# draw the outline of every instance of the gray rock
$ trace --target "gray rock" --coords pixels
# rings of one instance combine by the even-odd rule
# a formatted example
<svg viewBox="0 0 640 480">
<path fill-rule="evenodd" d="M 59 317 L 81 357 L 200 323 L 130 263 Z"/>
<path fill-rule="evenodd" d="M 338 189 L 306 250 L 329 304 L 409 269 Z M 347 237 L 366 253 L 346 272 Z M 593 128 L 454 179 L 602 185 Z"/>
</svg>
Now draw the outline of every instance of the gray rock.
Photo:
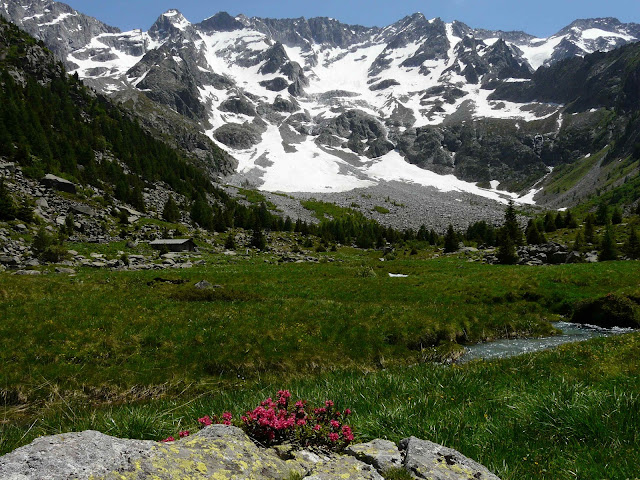
<svg viewBox="0 0 640 480">
<path fill-rule="evenodd" d="M 247 124 L 244 125 L 229 123 L 222 126 L 215 131 L 214 135 L 217 140 L 227 146 L 240 149 L 248 149 L 260 142 L 260 134 L 251 126 Z"/>
<path fill-rule="evenodd" d="M 213 288 L 213 285 L 207 281 L 206 280 L 202 280 L 194 285 L 195 288 L 201 290 L 209 289 Z"/>
<path fill-rule="evenodd" d="M 51 174 L 47 174 L 44 178 L 40 180 L 40 184 L 44 186 L 52 189 L 66 192 L 76 194 L 76 187 L 73 183 L 69 181 Z"/>
<path fill-rule="evenodd" d="M 86 205 L 80 205 L 82 204 L 78 205 L 74 205 L 73 204 L 72 209 L 74 212 L 89 216 L 94 216 L 96 215 L 96 211 L 92 208 Z"/>
<path fill-rule="evenodd" d="M 4 256 L 0 256 L 0 264 L 8 266 L 16 266 L 20 263 L 20 259 L 18 257 L 6 255 L 2 255 Z"/>
<path fill-rule="evenodd" d="M 60 267 L 56 267 L 55 270 L 56 273 L 67 274 L 75 274 L 76 272 L 74 269 L 70 268 Z"/>
<path fill-rule="evenodd" d="M 595 251 L 590 252 L 586 253 L 584 259 L 586 263 L 597 263 L 598 261 L 598 253 Z"/>
<path fill-rule="evenodd" d="M 149 454 L 158 443 L 150 441 L 122 440 L 94 431 L 87 431 L 80 433 L 72 433 L 39 438 L 30 444 L 0 458 L 0 478 L 7 480 L 35 480 L 40 479 L 57 480 L 70 479 L 87 480 L 93 476 L 103 476 L 113 471 L 126 468 L 135 460 Z"/>
<path fill-rule="evenodd" d="M 327 462 L 318 463 L 310 476 L 304 477 L 307 480 L 333 480 L 337 479 L 348 480 L 385 480 L 373 467 L 362 462 L 352 457 L 337 457 Z"/>
<path fill-rule="evenodd" d="M 573 251 L 568 254 L 566 259 L 566 263 L 572 264 L 575 263 L 579 263 L 583 262 L 583 258 L 581 253 L 576 251 Z"/>
<path fill-rule="evenodd" d="M 383 472 L 391 468 L 398 468 L 402 467 L 402 457 L 395 443 L 387 440 L 376 439 L 368 443 L 352 445 L 347 447 L 346 453 L 353 456 L 362 461 L 373 466 L 379 471 Z"/>
<path fill-rule="evenodd" d="M 400 448 L 405 451 L 404 467 L 417 479 L 442 480 L 466 480 L 470 479 L 485 480 L 500 480 L 497 476 L 478 463 L 466 457 L 457 451 L 425 440 L 421 440 L 415 437 L 410 437 L 400 441 Z"/>
<path fill-rule="evenodd" d="M 19 270 L 15 272 L 14 275 L 29 276 L 34 276 L 41 275 L 41 272 L 37 270 Z"/>
</svg>

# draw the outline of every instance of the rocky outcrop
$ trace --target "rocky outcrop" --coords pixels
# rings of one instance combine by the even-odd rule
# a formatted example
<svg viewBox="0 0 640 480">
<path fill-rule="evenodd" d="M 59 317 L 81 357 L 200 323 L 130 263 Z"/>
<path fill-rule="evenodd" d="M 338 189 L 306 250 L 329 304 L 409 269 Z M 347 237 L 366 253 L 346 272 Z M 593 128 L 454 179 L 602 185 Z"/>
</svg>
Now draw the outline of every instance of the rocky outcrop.
<svg viewBox="0 0 640 480">
<path fill-rule="evenodd" d="M 240 429 L 232 426 L 212 425 L 191 436 L 178 441 L 164 444 L 151 441 L 123 440 L 92 431 L 43 437 L 0 458 L 0 477 L 4 480 L 68 480 L 122 480 L 149 479 L 168 480 L 177 478 L 231 480 L 284 480 L 296 476 L 308 480 L 383 480 L 383 474 L 391 469 L 405 469 L 416 479 L 466 480 L 500 480 L 483 466 L 454 450 L 413 437 L 400 441 L 400 448 L 391 442 L 382 440 L 349 447 L 344 455 L 326 452 L 280 448 L 264 448 L 257 445 Z"/>
<path fill-rule="evenodd" d="M 260 135 L 255 128 L 248 124 L 243 125 L 230 123 L 224 125 L 216 130 L 214 134 L 215 139 L 227 146 L 238 149 L 248 149 L 260 142 Z"/>
<path fill-rule="evenodd" d="M 329 146 L 342 146 L 351 150 L 356 153 L 364 155 L 369 158 L 379 157 L 394 149 L 394 145 L 387 140 L 384 126 L 372 116 L 358 110 L 352 110 L 328 121 L 318 132 L 317 144 Z"/>
</svg>

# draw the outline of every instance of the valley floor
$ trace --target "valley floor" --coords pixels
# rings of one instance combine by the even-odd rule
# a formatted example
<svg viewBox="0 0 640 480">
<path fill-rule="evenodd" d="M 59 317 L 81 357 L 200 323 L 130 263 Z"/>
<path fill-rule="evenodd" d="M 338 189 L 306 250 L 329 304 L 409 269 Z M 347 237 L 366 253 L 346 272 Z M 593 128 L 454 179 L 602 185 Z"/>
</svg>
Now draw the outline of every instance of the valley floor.
<svg viewBox="0 0 640 480">
<path fill-rule="evenodd" d="M 195 428 L 197 417 L 229 410 L 238 415 L 281 388 L 290 388 L 297 397 L 319 402 L 331 397 L 354 410 L 353 423 L 360 440 L 378 437 L 397 439 L 414 434 L 452 447 L 488 466 L 504 479 L 634 478 L 640 459 L 638 448 L 640 425 L 640 335 L 633 334 L 563 346 L 551 351 L 506 360 L 446 366 L 431 361 L 456 358 L 463 344 L 505 337 L 552 335 L 551 322 L 569 314 L 578 301 L 615 292 L 636 296 L 640 262 L 610 262 L 540 267 L 495 266 L 469 261 L 465 254 L 434 258 L 433 251 L 397 252 L 395 260 L 380 262 L 380 252 L 341 248 L 338 252 L 318 253 L 320 263 L 281 263 L 271 254 L 229 256 L 209 253 L 204 248 L 204 264 L 186 270 L 144 271 L 112 271 L 80 267 L 75 275 L 56 274 L 47 266 L 39 277 L 0 274 L 0 360 L 5 367 L 0 380 L 1 399 L 0 451 L 6 452 L 31 441 L 37 435 L 94 428 L 115 436 L 159 439 L 183 429 Z M 204 279 L 214 286 L 200 291 L 193 286 Z"/>
</svg>

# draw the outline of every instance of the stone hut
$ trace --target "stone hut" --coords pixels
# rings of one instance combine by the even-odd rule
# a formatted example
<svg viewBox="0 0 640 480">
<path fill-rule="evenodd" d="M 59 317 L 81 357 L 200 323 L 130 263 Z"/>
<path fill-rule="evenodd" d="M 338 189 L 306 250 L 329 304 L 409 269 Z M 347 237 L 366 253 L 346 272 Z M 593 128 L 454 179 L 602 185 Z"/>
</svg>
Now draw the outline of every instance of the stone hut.
<svg viewBox="0 0 640 480">
<path fill-rule="evenodd" d="M 192 252 L 197 250 L 197 247 L 193 239 L 187 238 L 189 239 L 160 239 L 152 241 L 148 244 L 154 249 L 159 250 L 165 247 L 172 252 Z"/>
</svg>

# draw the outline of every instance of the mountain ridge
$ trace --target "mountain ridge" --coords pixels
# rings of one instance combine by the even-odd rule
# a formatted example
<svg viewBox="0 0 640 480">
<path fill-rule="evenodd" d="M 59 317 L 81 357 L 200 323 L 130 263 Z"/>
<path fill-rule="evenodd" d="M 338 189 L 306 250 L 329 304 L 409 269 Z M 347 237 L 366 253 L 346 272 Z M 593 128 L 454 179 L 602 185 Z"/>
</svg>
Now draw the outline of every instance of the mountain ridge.
<svg viewBox="0 0 640 480">
<path fill-rule="evenodd" d="M 564 107 L 556 102 L 503 93 L 527 87 L 543 65 L 552 67 L 565 58 L 579 58 L 597 50 L 611 50 L 640 39 L 640 25 L 611 18 L 577 20 L 550 37 L 540 39 L 526 33 L 474 29 L 459 21 L 447 23 L 415 13 L 385 27 L 351 26 L 326 17 L 287 19 L 264 19 L 218 13 L 198 23 L 190 23 L 178 10 L 172 9 L 160 15 L 148 31 L 114 32 L 100 26 L 88 44 L 67 53 L 64 61 L 92 87 L 117 99 L 140 95 L 183 116 L 238 160 L 238 172 L 229 180 L 234 183 L 248 182 L 264 190 L 326 192 L 365 187 L 381 181 L 397 180 L 429 185 L 442 190 L 452 188 L 503 201 L 507 198 L 529 198 L 531 190 L 555 163 L 572 160 L 568 157 L 548 163 L 540 152 L 551 147 L 562 127 Z M 73 18 L 67 10 L 52 18 L 58 2 L 48 2 L 38 14 L 36 2 L 26 3 L 29 16 L 45 15 L 40 22 L 27 21 L 27 27 L 45 31 L 67 22 L 67 33 L 73 37 Z M 455 174 L 455 181 L 440 177 Z M 310 176 L 314 181 L 299 181 Z"/>
</svg>

